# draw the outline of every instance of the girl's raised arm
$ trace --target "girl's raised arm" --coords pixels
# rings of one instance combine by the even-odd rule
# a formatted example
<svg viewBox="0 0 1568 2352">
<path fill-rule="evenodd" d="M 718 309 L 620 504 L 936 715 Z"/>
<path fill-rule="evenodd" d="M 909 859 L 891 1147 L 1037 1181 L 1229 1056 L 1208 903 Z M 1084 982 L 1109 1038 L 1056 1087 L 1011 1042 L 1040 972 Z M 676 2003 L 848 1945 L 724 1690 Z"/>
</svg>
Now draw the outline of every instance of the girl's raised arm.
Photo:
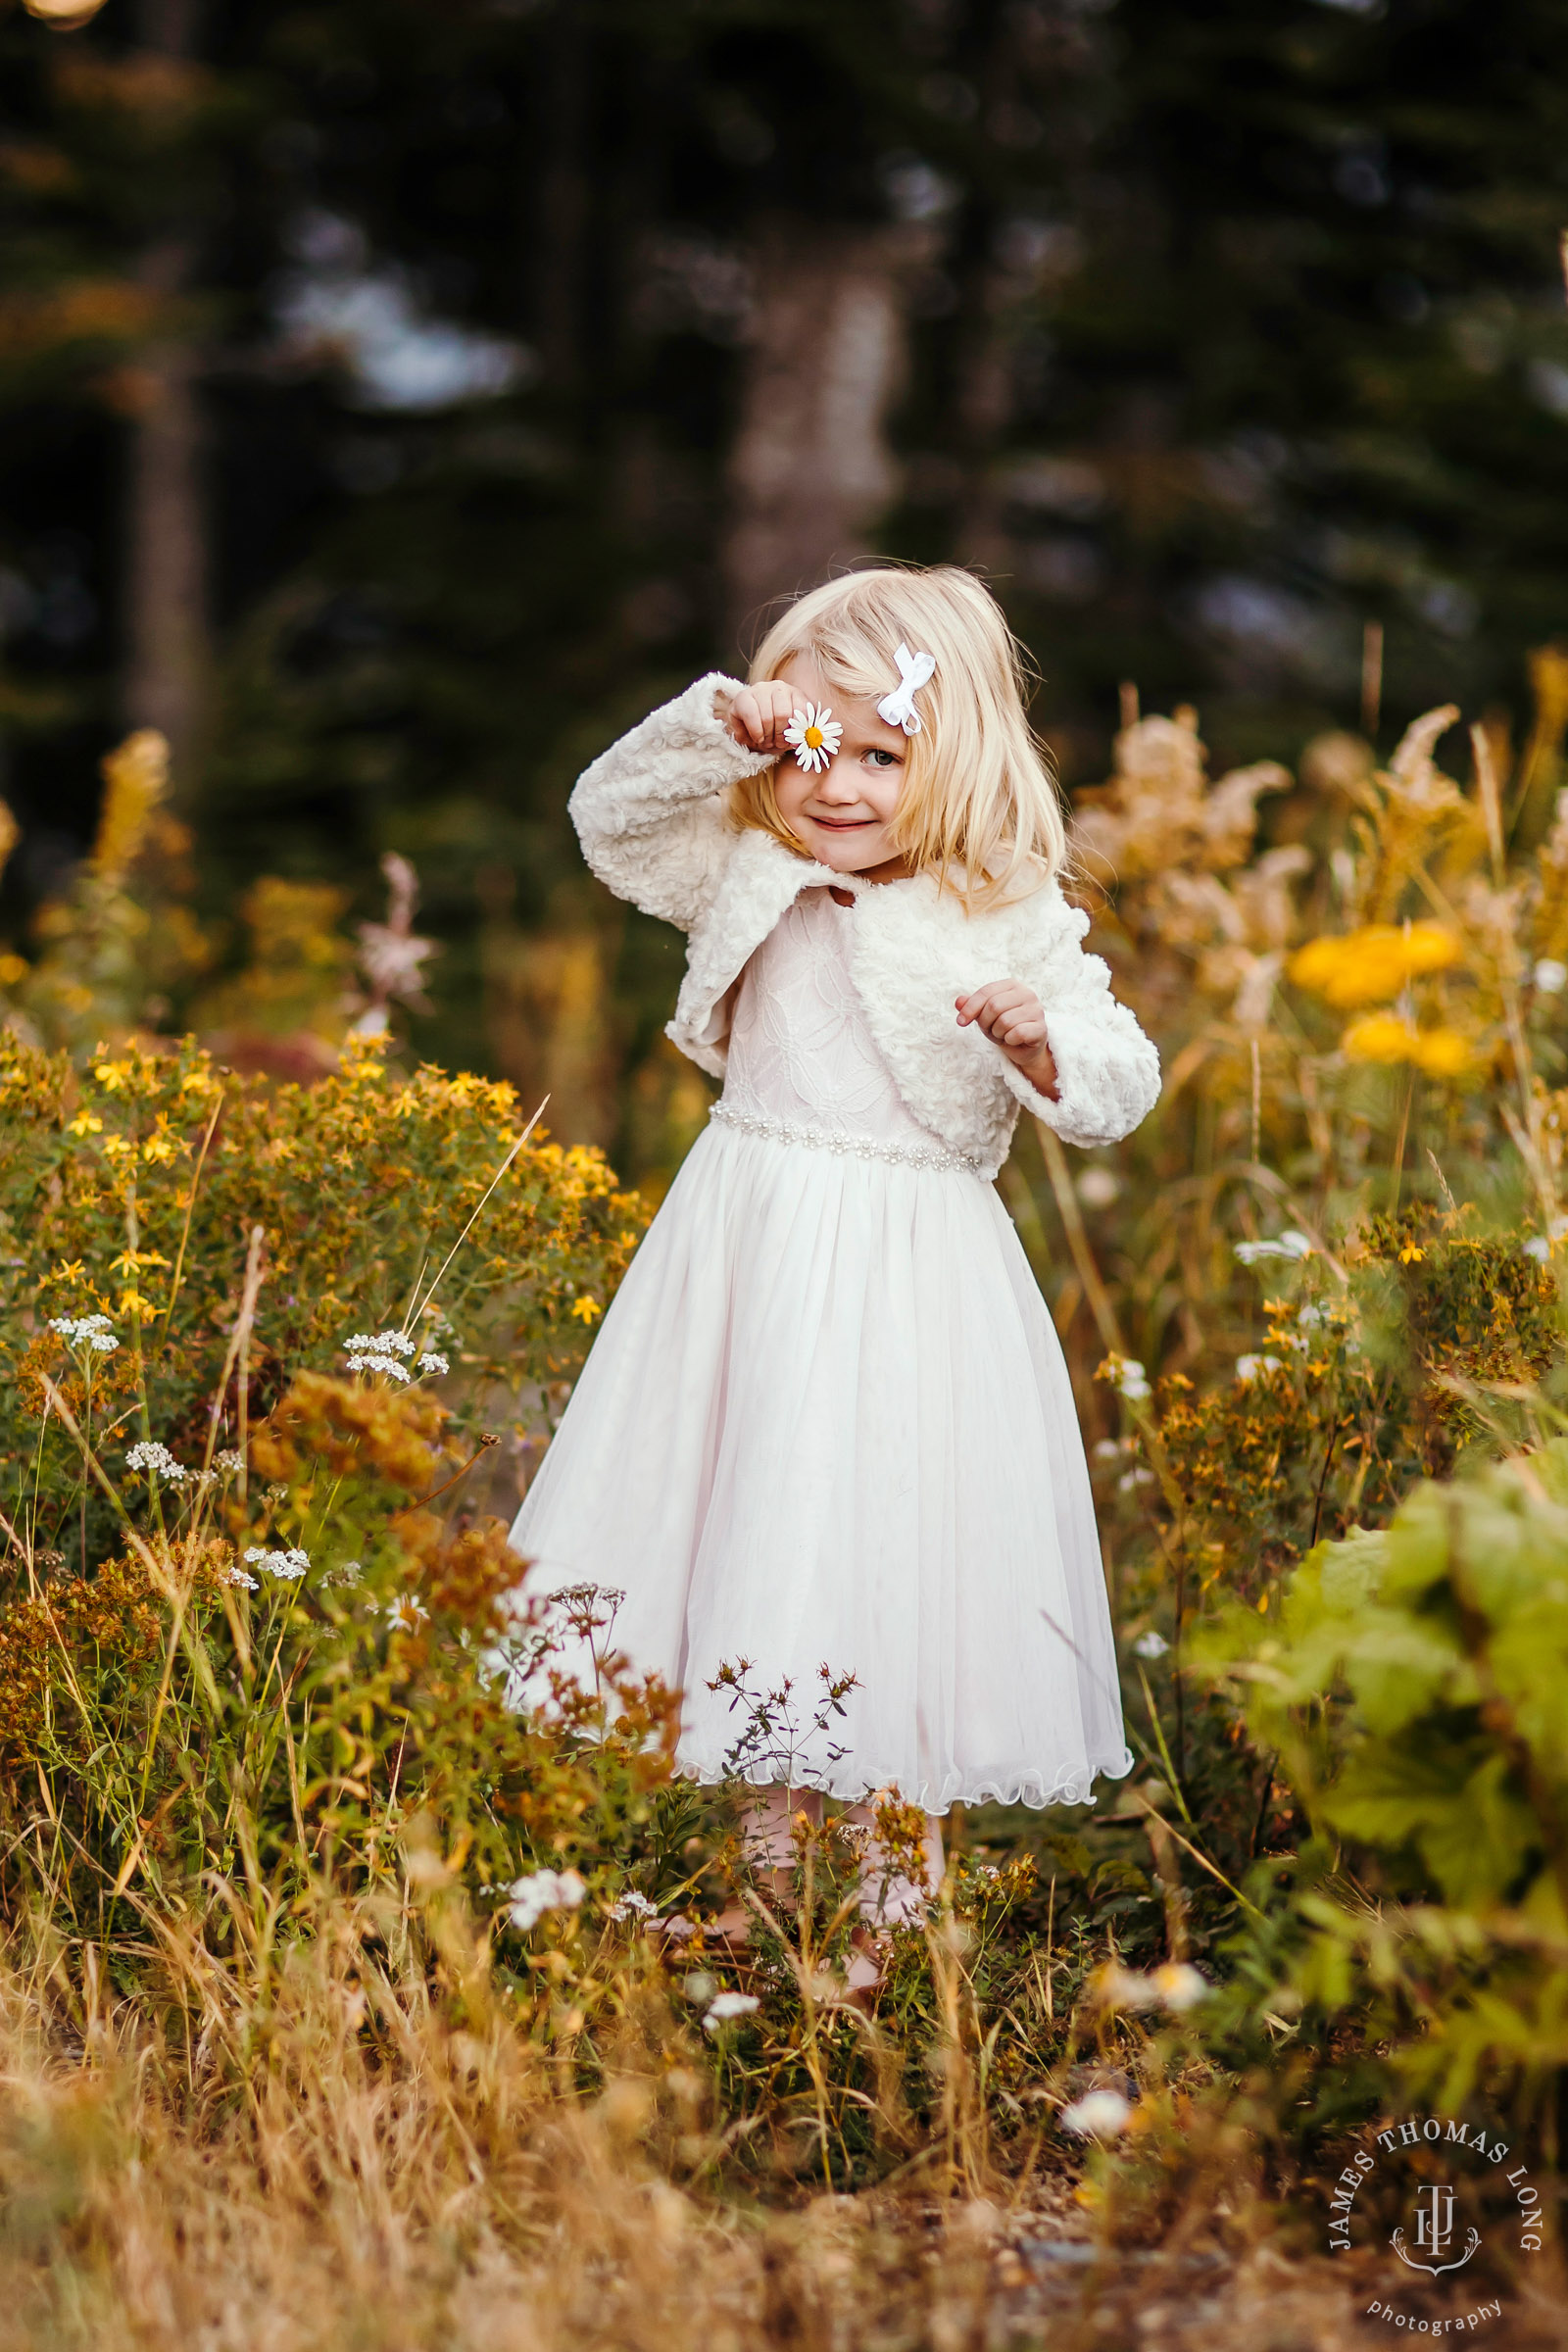
<svg viewBox="0 0 1568 2352">
<path fill-rule="evenodd" d="M 731 705 L 747 690 L 720 673 L 710 673 L 634 726 L 581 774 L 568 807 L 589 866 L 610 889 L 645 911 L 688 930 L 701 917 L 728 857 L 729 837 L 722 798 L 730 784 L 774 763 L 778 754 L 772 749 L 754 750 L 736 741 L 730 722 Z"/>
</svg>

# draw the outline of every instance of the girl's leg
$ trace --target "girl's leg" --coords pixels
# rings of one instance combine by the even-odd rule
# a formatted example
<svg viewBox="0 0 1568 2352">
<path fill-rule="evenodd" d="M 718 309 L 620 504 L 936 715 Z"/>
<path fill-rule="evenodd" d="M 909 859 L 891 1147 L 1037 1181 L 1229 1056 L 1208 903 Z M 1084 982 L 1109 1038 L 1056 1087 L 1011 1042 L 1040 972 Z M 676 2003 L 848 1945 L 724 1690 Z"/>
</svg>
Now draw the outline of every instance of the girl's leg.
<svg viewBox="0 0 1568 2352">
<path fill-rule="evenodd" d="M 762 1898 L 772 1906 L 789 1902 L 793 1893 L 796 1855 L 792 1832 L 794 1818 L 803 1812 L 813 1826 L 821 1825 L 823 1800 L 817 1790 L 774 1785 L 748 1790 L 743 1813 L 743 1836 L 747 1856 Z M 738 1902 L 729 1906 L 712 1925 L 716 1935 L 738 1944 L 747 1940 L 753 1916 L 748 1906 Z"/>
<path fill-rule="evenodd" d="M 822 1819 L 822 1800 L 818 1790 L 774 1785 L 749 1791 L 745 1809 L 744 1832 L 749 1858 L 764 1892 L 786 1899 L 793 1890 L 796 1856 L 793 1836 L 793 1820 L 803 1812 L 813 1827 L 819 1827 Z"/>
<path fill-rule="evenodd" d="M 860 1912 L 867 1926 L 877 1929 L 906 1924 L 923 1918 L 925 1906 L 941 1886 L 945 1865 L 941 1818 L 927 1813 L 921 1854 L 926 1881 L 923 1886 L 911 1880 L 896 1858 L 888 1852 L 877 1836 L 874 1806 L 859 1805 L 846 1808 L 846 1818 L 864 1833 L 865 1842 L 861 1881 Z"/>
</svg>

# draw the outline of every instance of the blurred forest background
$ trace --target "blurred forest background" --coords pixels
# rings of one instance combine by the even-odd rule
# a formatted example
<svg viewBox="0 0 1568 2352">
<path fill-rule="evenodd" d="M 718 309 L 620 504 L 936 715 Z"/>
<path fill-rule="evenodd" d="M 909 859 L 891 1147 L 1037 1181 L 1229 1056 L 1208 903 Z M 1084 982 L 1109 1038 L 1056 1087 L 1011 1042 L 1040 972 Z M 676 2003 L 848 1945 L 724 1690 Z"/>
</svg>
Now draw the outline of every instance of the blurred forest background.
<svg viewBox="0 0 1568 2352">
<path fill-rule="evenodd" d="M 411 1032 L 417 1053 L 553 1093 L 551 1126 L 658 1187 L 704 1114 L 705 1091 L 661 1038 L 681 952 L 673 934 L 616 906 L 583 875 L 564 803 L 583 760 L 703 666 L 738 667 L 771 601 L 870 551 L 981 565 L 1042 669 L 1036 715 L 1071 789 L 1103 777 L 1128 680 L 1151 710 L 1196 700 L 1217 767 L 1362 725 L 1387 748 L 1414 712 L 1452 697 L 1500 731 L 1528 714 L 1530 654 L 1568 629 L 1568 334 L 1557 242 L 1568 208 L 1568 10 L 1549 0 L 15 0 L 1 11 L 0 788 L 21 828 L 0 906 L 14 975 L 95 833 L 100 756 L 131 726 L 163 729 L 175 753 L 169 886 L 188 909 L 170 1011 L 220 1036 L 295 1022 L 350 918 L 379 914 L 385 853 L 413 860 L 439 954 Z"/>
</svg>

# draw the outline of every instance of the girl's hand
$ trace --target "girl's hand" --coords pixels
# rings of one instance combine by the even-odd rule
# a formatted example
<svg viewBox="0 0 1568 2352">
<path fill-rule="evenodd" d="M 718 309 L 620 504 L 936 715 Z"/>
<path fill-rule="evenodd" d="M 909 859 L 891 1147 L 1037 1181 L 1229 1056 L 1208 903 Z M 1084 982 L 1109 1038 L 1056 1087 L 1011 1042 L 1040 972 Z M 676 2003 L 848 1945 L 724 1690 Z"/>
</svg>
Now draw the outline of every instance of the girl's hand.
<svg viewBox="0 0 1568 2352">
<path fill-rule="evenodd" d="M 1039 1093 L 1051 1100 L 1057 1100 L 1057 1072 L 1047 1038 L 1044 1009 L 1037 996 L 1020 982 L 1004 980 L 989 984 L 956 1000 L 959 1027 L 978 1022 Z"/>
<path fill-rule="evenodd" d="M 798 712 L 808 708 L 808 697 L 783 681 L 767 681 L 744 688 L 732 698 L 725 721 L 734 740 L 753 752 L 768 751 L 782 758 L 791 748 L 784 742 L 784 732 Z"/>
</svg>

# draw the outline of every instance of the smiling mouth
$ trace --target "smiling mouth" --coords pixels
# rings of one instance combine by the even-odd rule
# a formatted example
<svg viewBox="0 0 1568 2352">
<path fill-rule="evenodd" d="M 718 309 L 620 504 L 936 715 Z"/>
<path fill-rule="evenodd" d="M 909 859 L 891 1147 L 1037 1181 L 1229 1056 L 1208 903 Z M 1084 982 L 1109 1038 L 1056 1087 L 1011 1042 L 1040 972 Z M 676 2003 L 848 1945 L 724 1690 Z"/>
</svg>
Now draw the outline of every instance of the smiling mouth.
<svg viewBox="0 0 1568 2352">
<path fill-rule="evenodd" d="M 823 829 L 838 830 L 860 829 L 875 822 L 875 818 L 856 819 L 814 816 L 809 820 Z"/>
</svg>

